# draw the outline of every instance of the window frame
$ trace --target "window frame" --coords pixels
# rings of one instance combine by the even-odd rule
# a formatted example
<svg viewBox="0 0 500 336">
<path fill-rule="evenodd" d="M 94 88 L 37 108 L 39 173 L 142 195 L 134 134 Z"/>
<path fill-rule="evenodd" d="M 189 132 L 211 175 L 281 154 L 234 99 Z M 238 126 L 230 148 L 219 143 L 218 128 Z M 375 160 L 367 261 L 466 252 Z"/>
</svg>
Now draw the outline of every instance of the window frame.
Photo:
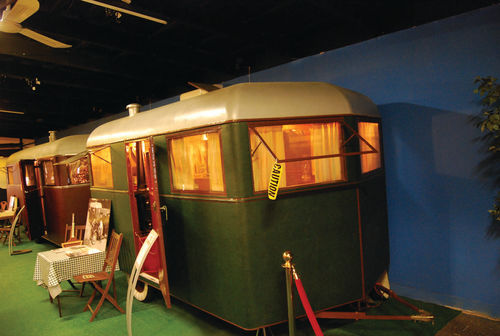
<svg viewBox="0 0 500 336">
<path fill-rule="evenodd" d="M 110 145 L 105 145 L 107 146 L 102 146 L 93 150 L 91 148 L 90 152 L 89 161 L 90 165 L 89 174 L 89 178 L 91 185 L 91 187 L 97 188 L 108 189 L 114 189 L 113 172 L 112 156 L 111 147 Z M 102 185 L 96 186 L 95 183 L 95 178 L 93 170 L 92 159 L 95 154 L 96 153 L 107 149 L 110 151 L 110 161 L 109 163 L 111 167 L 111 186 L 107 185 L 105 186 L 100 186 Z M 99 159 L 106 161 L 108 161 L 104 159 L 99 157 Z"/>
<path fill-rule="evenodd" d="M 90 159 L 90 155 L 86 155 L 73 162 L 68 163 L 64 166 L 66 166 L 66 171 L 67 175 L 68 185 L 78 185 L 91 184 L 91 176 L 90 169 L 91 171 Z M 71 165 L 75 162 L 79 162 L 83 159 L 86 159 L 87 161 L 88 172 L 87 173 L 87 182 L 79 183 L 73 183 L 72 178 L 72 172 Z"/>
<path fill-rule="evenodd" d="M 380 167 L 363 173 L 361 165 L 361 154 L 360 154 L 358 159 L 359 161 L 359 172 L 360 176 L 365 177 L 378 173 L 384 170 L 384 154 L 383 143 L 381 119 L 380 118 L 366 117 L 357 117 L 356 120 L 356 130 L 361 138 L 359 134 L 359 122 L 366 122 L 377 123 L 378 127 L 379 137 L 379 145 L 380 163 Z M 360 153 L 361 151 L 361 141 L 360 139 L 358 149 Z M 365 139 L 367 142 L 369 141 Z"/>
<path fill-rule="evenodd" d="M 27 189 L 34 189 L 38 188 L 38 179 L 36 175 L 36 169 L 35 162 L 33 161 L 20 161 L 24 163 L 21 164 L 22 178 L 22 185 Z M 26 177 L 27 179 L 27 167 L 31 167 L 33 170 L 33 182 L 29 185 L 25 182 L 27 182 Z"/>
<path fill-rule="evenodd" d="M 14 184 L 14 166 L 7 166 L 7 184 L 10 185 Z"/>
<path fill-rule="evenodd" d="M 340 134 L 339 153 L 337 154 L 314 156 L 296 159 L 282 160 L 278 159 L 273 152 L 269 149 L 269 154 L 275 157 L 279 163 L 294 162 L 310 160 L 310 161 L 328 158 L 334 158 L 338 157 L 340 161 L 341 178 L 339 180 L 324 182 L 312 183 L 297 185 L 280 187 L 280 190 L 295 191 L 307 190 L 317 187 L 324 187 L 348 183 L 348 177 L 346 159 L 345 160 L 346 154 L 344 148 L 346 142 L 344 129 L 345 121 L 343 116 L 334 116 L 332 117 L 306 118 L 290 119 L 285 119 L 257 121 L 248 122 L 248 135 L 251 170 L 252 170 L 252 186 L 254 195 L 265 194 L 268 192 L 267 187 L 263 190 L 255 190 L 255 185 L 253 173 L 253 168 L 252 157 L 257 148 L 252 151 L 251 144 L 251 133 L 254 132 L 258 134 L 254 128 L 259 127 L 285 125 L 310 124 L 316 124 L 339 123 L 340 127 Z M 262 144 L 268 147 L 263 141 Z M 267 172 L 270 176 L 271 171 Z M 263 140 L 259 135 L 258 137 Z"/>
<path fill-rule="evenodd" d="M 44 186 L 53 186 L 57 185 L 56 174 L 55 169 L 56 171 L 56 167 L 53 160 L 51 159 L 47 160 L 40 160 L 39 166 L 41 166 L 41 170 L 42 184 Z M 49 184 L 47 183 L 45 171 L 45 165 L 50 163 L 52 166 L 52 171 L 53 183 Z"/>
<path fill-rule="evenodd" d="M 186 131 L 170 134 L 165 136 L 167 144 L 167 157 L 169 169 L 169 174 L 170 190 L 172 194 L 197 195 L 204 195 L 227 196 L 227 189 L 225 172 L 224 159 L 223 145 L 222 140 L 222 126 L 215 126 L 206 128 Z M 177 139 L 198 135 L 207 134 L 208 133 L 217 133 L 219 140 L 219 146 L 221 167 L 221 171 L 223 186 L 223 191 L 188 190 L 175 189 L 174 185 L 174 179 L 171 154 L 172 155 L 172 140 Z"/>
</svg>

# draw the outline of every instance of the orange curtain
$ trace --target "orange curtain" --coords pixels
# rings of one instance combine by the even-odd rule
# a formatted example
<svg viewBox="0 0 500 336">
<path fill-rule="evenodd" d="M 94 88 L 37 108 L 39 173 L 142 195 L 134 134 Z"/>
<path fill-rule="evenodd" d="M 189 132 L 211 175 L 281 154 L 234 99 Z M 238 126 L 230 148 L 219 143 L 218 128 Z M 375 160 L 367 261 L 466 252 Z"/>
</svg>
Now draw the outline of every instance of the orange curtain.
<svg viewBox="0 0 500 336">
<path fill-rule="evenodd" d="M 276 160 L 262 143 L 259 137 L 252 130 L 250 134 L 251 149 L 253 153 L 258 145 L 258 148 L 252 158 L 252 164 L 254 188 L 255 191 L 261 191 L 267 189 L 272 168 Z M 285 155 L 283 135 L 282 130 L 282 125 L 276 126 L 265 126 L 256 128 L 257 131 L 278 158 L 283 159 Z M 286 186 L 286 164 L 284 164 L 281 175 L 280 186 Z"/>
<path fill-rule="evenodd" d="M 308 159 L 309 157 L 336 154 L 340 154 L 341 127 L 337 121 L 329 123 L 297 124 L 255 127 L 257 131 L 279 160 L 288 159 L 305 158 L 305 161 L 296 161 L 289 166 L 290 178 L 287 182 L 287 166 L 284 162 L 279 187 L 315 183 L 324 183 L 343 179 L 342 165 L 340 157 L 320 159 Z M 250 138 L 251 152 L 255 152 L 252 158 L 252 163 L 254 190 L 259 191 L 267 189 L 272 168 L 276 160 L 264 145 L 254 131 L 250 131 Z M 307 166 L 309 163 L 312 168 L 313 179 L 307 178 L 301 179 L 301 171 L 307 172 L 307 169 L 298 169 L 297 167 Z M 290 154 L 295 157 L 285 157 Z M 290 181 L 295 177 L 295 182 Z M 300 145 L 301 150 L 296 146 Z M 285 142 L 285 132 L 287 137 Z"/>
<path fill-rule="evenodd" d="M 341 130 L 340 125 L 337 121 L 333 123 L 323 124 L 312 124 L 311 135 L 312 156 L 316 156 L 336 154 L 340 153 Z M 343 178 L 341 161 L 341 157 L 331 157 L 333 158 L 328 158 L 312 160 L 313 173 L 315 177 L 315 183 L 321 183 L 340 180 Z"/>
<path fill-rule="evenodd" d="M 171 139 L 171 161 L 173 184 L 174 189 L 181 190 L 194 190 L 194 179 L 193 168 L 190 162 L 188 152 L 188 148 L 189 146 L 185 143 L 184 138 Z"/>
<path fill-rule="evenodd" d="M 101 150 L 95 152 L 91 154 L 91 165 L 93 182 L 93 186 L 100 187 L 109 188 L 113 188 L 112 170 L 111 159 L 111 153 L 110 146 Z"/>
<path fill-rule="evenodd" d="M 220 192 L 224 191 L 224 182 L 222 172 L 222 166 L 219 135 L 218 133 L 207 133 L 208 149 L 208 168 L 210 183 L 210 190 Z"/>
<path fill-rule="evenodd" d="M 215 192 L 220 192 L 224 191 L 224 184 L 222 166 L 222 159 L 220 147 L 219 132 L 211 132 L 171 140 L 171 153 L 170 158 L 172 169 L 172 176 L 174 189 L 181 190 L 195 190 Z"/>
<path fill-rule="evenodd" d="M 366 173 L 382 167 L 381 166 L 380 141 L 379 134 L 379 124 L 375 122 L 358 122 L 358 131 L 360 136 L 368 142 L 372 146 L 377 150 L 377 153 L 364 154 L 360 155 L 361 163 L 361 172 Z M 364 142 L 360 139 L 360 151 L 371 151 L 372 149 Z"/>
</svg>

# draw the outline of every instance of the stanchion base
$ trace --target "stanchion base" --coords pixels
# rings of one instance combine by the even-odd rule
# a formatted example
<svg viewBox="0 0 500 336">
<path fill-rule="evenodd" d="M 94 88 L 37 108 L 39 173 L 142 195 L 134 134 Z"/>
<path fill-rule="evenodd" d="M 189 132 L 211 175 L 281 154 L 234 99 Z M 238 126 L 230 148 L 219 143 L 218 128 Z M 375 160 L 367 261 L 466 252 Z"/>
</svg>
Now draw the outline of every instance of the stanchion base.
<svg viewBox="0 0 500 336">
<path fill-rule="evenodd" d="M 434 316 L 428 312 L 413 305 L 398 296 L 391 290 L 379 284 L 375 284 L 375 291 L 379 293 L 384 293 L 411 309 L 418 313 L 414 315 L 368 315 L 363 312 L 331 312 L 325 311 L 314 314 L 317 318 L 332 319 L 342 319 L 365 320 L 407 320 L 425 322 L 434 322 Z"/>
</svg>

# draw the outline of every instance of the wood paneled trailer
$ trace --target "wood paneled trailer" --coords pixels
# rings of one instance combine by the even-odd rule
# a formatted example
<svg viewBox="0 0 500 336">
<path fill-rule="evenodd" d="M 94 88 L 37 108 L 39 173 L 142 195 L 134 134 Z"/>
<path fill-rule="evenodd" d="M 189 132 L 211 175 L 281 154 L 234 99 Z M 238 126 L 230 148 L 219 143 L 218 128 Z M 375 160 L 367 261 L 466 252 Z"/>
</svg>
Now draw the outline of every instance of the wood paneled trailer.
<svg viewBox="0 0 500 336">
<path fill-rule="evenodd" d="M 12 195 L 17 196 L 19 200 L 19 206 L 26 205 L 24 221 L 29 238 L 33 240 L 42 237 L 58 245 L 64 242 L 66 224 L 71 224 L 73 212 L 76 224 L 85 224 L 90 193 L 88 160 L 85 154 L 75 158 L 75 154 L 86 153 L 86 142 L 89 134 L 84 135 L 73 135 L 22 150 L 11 155 L 7 161 L 8 183 L 7 191 L 8 197 Z M 74 158 L 71 162 L 67 161 L 70 157 Z"/>
<path fill-rule="evenodd" d="M 287 321 L 287 308 L 282 253 L 290 249 L 313 308 L 319 310 L 365 300 L 378 278 L 389 268 L 389 253 L 385 185 L 381 140 L 380 117 L 373 102 L 364 95 L 331 84 L 311 82 L 240 83 L 238 84 L 113 121 L 100 126 L 90 134 L 87 144 L 91 152 L 92 183 L 91 196 L 112 199 L 112 224 L 117 231 L 125 233 L 119 264 L 123 270 L 130 271 L 142 240 L 153 227 L 160 232 L 159 244 L 154 248 L 143 270 L 142 282 L 162 289 L 167 305 L 170 295 L 243 329 L 250 330 Z M 277 162 L 283 165 L 277 200 L 268 199 L 268 186 L 273 166 Z"/>
</svg>

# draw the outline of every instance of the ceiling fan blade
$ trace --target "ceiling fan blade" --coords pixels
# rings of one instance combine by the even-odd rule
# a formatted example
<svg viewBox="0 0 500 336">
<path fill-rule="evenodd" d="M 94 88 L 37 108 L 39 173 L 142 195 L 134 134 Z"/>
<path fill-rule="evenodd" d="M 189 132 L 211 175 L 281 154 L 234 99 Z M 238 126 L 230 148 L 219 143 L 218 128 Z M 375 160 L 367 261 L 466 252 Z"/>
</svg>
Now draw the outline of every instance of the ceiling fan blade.
<svg viewBox="0 0 500 336">
<path fill-rule="evenodd" d="M 10 10 L 5 10 L 1 20 L 6 20 L 13 21 L 19 23 L 23 22 L 25 20 L 36 12 L 37 12 L 40 6 L 38 0 L 17 0 L 14 5 Z"/>
<path fill-rule="evenodd" d="M 48 37 L 35 32 L 29 29 L 24 28 L 22 29 L 21 29 L 20 33 L 28 37 L 37 41 L 53 48 L 67 48 L 71 47 L 71 45 L 65 44 Z"/>
<path fill-rule="evenodd" d="M 167 21 L 145 14 L 135 10 L 131 10 L 110 4 L 103 1 L 97 0 L 81 0 L 81 1 L 89 3 L 95 5 L 113 10 L 119 12 L 134 16 L 139 17 L 143 19 L 155 22 L 162 24 L 167 24 Z"/>
</svg>

